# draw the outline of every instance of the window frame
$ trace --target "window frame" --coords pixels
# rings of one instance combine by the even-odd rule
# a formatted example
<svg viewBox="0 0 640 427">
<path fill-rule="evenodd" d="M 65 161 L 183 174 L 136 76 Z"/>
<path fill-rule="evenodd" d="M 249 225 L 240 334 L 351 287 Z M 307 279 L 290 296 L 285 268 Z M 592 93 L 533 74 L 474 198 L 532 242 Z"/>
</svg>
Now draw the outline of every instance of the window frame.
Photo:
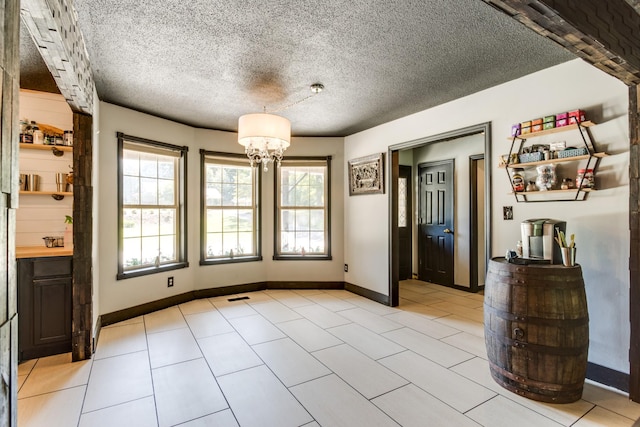
<svg viewBox="0 0 640 427">
<path fill-rule="evenodd" d="M 187 159 L 188 147 L 176 145 L 128 135 L 121 132 L 116 132 L 117 144 L 118 166 L 117 174 L 118 244 L 117 280 L 139 277 L 188 267 L 187 236 Z M 177 200 L 176 261 L 158 266 L 145 266 L 135 269 L 124 269 L 124 194 L 123 190 L 124 178 L 124 167 L 123 156 L 126 142 L 148 147 L 152 149 L 170 151 L 177 154 L 177 176 L 176 193 Z"/>
<path fill-rule="evenodd" d="M 201 149 L 200 152 L 201 157 L 200 164 L 200 265 L 215 265 L 248 262 L 262 261 L 262 183 L 262 175 L 258 167 L 251 167 L 248 163 L 246 155 L 241 154 L 212 151 Z M 223 159 L 228 159 L 232 162 L 243 161 L 247 161 L 247 166 L 252 168 L 254 179 L 254 233 L 255 255 L 226 257 L 222 258 L 206 258 L 206 251 L 207 234 L 206 219 L 206 161 L 207 157 L 217 157 Z"/>
<path fill-rule="evenodd" d="M 273 239 L 274 245 L 273 260 L 312 260 L 323 261 L 332 260 L 331 242 L 332 238 L 331 233 L 331 164 L 332 156 L 287 156 L 282 162 L 282 166 L 278 166 L 275 170 L 274 183 L 274 235 Z M 325 253 L 316 255 L 312 253 L 298 254 L 284 254 L 280 253 L 281 232 L 280 228 L 281 216 L 281 195 L 280 193 L 281 167 L 290 164 L 303 163 L 306 162 L 325 162 L 326 171 L 325 178 L 325 209 L 326 213 L 325 220 Z"/>
</svg>

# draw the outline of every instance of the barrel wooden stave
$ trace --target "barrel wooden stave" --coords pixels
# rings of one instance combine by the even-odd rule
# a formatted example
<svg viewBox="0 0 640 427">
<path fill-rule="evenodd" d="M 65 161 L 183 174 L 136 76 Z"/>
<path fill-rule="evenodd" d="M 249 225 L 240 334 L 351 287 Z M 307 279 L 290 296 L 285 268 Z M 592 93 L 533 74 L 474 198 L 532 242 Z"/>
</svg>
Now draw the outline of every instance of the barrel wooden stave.
<svg viewBox="0 0 640 427">
<path fill-rule="evenodd" d="M 491 259 L 486 277 L 484 311 L 485 339 L 492 377 L 502 386 L 512 391 L 533 399 L 547 402 L 566 403 L 578 400 L 581 396 L 586 372 L 588 348 L 588 314 L 584 284 L 580 267 L 540 266 L 525 266 L 512 264 Z"/>
</svg>

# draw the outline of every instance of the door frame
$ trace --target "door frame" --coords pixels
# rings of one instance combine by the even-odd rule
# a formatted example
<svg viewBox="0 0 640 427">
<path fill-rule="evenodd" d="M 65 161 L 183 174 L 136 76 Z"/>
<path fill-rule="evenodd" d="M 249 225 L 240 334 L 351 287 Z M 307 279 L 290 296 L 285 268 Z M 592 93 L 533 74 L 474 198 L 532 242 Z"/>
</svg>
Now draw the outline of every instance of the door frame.
<svg viewBox="0 0 640 427">
<path fill-rule="evenodd" d="M 478 191 L 477 187 L 478 181 L 477 177 L 478 163 L 479 160 L 485 160 L 485 154 L 478 154 L 469 156 L 470 211 L 469 213 L 470 223 L 470 257 L 469 261 L 470 271 L 470 288 L 473 293 L 483 289 L 485 285 L 479 286 L 478 281 L 478 234 L 477 232 L 479 219 L 478 214 Z M 485 161 L 485 172 L 487 170 Z M 485 184 L 485 193 L 487 192 Z"/>
<path fill-rule="evenodd" d="M 454 206 L 451 215 L 451 223 L 450 227 L 454 230 L 454 235 L 449 237 L 453 239 L 451 245 L 451 257 L 452 267 L 450 284 L 442 284 L 434 281 L 431 283 L 441 284 L 442 286 L 455 287 L 455 232 L 456 228 L 455 219 L 455 202 L 456 196 L 455 175 L 456 171 L 454 158 L 439 160 L 422 162 L 417 165 L 417 182 L 416 186 L 418 191 L 417 202 L 418 212 L 421 212 L 423 198 L 421 185 L 422 169 L 446 165 L 451 165 L 451 191 L 446 196 L 446 200 L 445 205 Z M 421 225 L 418 220 L 416 223 L 416 233 L 413 237 L 418 239 L 417 245 L 418 249 L 418 277 L 421 277 L 422 270 L 420 267 L 424 254 L 422 239 L 421 232 Z"/>
<path fill-rule="evenodd" d="M 399 241 L 397 209 L 398 205 L 397 195 L 398 191 L 399 163 L 399 151 L 415 148 L 477 134 L 484 134 L 484 153 L 485 159 L 491 159 L 491 122 L 486 122 L 451 131 L 388 146 L 388 158 L 386 175 L 390 177 L 390 184 L 388 189 L 389 205 L 389 225 L 388 229 L 389 237 L 389 275 L 388 279 L 389 291 L 388 305 L 396 307 L 399 303 Z M 485 266 L 491 255 L 491 212 L 492 208 L 491 201 L 491 168 L 485 166 L 485 187 L 490 191 L 485 191 L 485 210 L 484 214 L 485 224 L 485 251 L 486 255 Z"/>
</svg>

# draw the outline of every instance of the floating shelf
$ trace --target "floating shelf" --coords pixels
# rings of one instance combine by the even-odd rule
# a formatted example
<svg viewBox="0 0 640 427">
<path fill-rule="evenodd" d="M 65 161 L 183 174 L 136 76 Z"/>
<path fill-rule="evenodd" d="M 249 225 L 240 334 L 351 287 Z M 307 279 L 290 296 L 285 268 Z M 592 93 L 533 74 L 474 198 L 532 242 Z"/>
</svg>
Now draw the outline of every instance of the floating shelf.
<svg viewBox="0 0 640 427">
<path fill-rule="evenodd" d="M 548 129 L 545 130 L 518 135 L 516 138 L 525 140 L 529 138 L 542 136 L 570 130 L 574 129 L 578 129 L 578 124 L 572 124 L 570 125 L 564 126 Z M 579 124 L 583 127 L 590 127 L 595 125 L 595 123 L 591 121 L 584 121 Z M 506 139 L 512 140 L 514 136 L 511 136 Z"/>
<path fill-rule="evenodd" d="M 535 191 L 513 192 L 507 194 L 514 195 L 547 195 L 551 194 L 570 193 L 576 193 L 577 189 L 573 187 L 572 189 L 562 190 L 555 190 Z M 596 189 L 592 188 L 583 188 L 578 191 L 584 192 L 588 192 L 597 191 Z"/>
<path fill-rule="evenodd" d="M 576 161 L 589 159 L 590 155 L 580 155 L 582 156 L 577 156 L 562 158 L 552 159 L 532 162 L 520 163 L 511 163 L 507 166 L 504 164 L 500 164 L 499 167 L 502 168 L 506 167 L 511 168 L 522 168 L 534 166 L 547 164 L 560 163 L 572 161 Z M 598 153 L 593 153 L 590 157 L 602 158 L 610 155 L 604 152 L 600 152 Z"/>
<path fill-rule="evenodd" d="M 71 152 L 73 151 L 73 146 L 69 146 L 53 145 L 38 144 L 20 143 L 19 145 L 20 149 L 26 149 L 39 150 L 52 151 L 53 147 L 60 151 Z"/>
<path fill-rule="evenodd" d="M 20 191 L 19 194 L 23 195 L 56 195 L 69 196 L 73 196 L 73 192 L 66 192 L 46 191 Z"/>
</svg>

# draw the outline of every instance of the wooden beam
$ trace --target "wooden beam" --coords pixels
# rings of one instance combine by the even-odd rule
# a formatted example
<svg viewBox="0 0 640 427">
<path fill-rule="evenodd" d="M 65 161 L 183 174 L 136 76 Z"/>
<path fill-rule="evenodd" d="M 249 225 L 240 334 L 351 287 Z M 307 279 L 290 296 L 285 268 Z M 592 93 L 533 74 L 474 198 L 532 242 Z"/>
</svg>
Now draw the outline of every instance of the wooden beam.
<svg viewBox="0 0 640 427">
<path fill-rule="evenodd" d="M 66 99 L 72 110 L 92 115 L 93 107 L 94 84 L 89 61 L 83 37 L 77 25 L 77 16 L 71 0 L 22 0 L 21 7 L 21 15 L 22 21 L 28 30 L 57 85 L 61 93 Z"/>
<path fill-rule="evenodd" d="M 640 71 L 636 65 L 640 59 L 640 42 L 636 45 L 634 35 L 637 31 L 638 13 L 624 0 L 609 0 L 605 2 L 598 0 L 564 1 L 546 0 L 483 0 L 484 2 L 505 13 L 537 33 L 550 39 L 589 63 L 629 85 L 640 84 Z M 602 19 L 592 26 L 595 16 Z M 626 44 L 628 48 L 623 48 L 618 44 Z M 635 41 L 629 45 L 628 39 Z M 628 9 L 634 13 L 628 14 Z M 617 29 L 623 29 L 622 34 Z"/>
<path fill-rule="evenodd" d="M 636 12 L 640 14 L 640 0 L 626 0 L 627 3 L 636 10 Z"/>
</svg>

